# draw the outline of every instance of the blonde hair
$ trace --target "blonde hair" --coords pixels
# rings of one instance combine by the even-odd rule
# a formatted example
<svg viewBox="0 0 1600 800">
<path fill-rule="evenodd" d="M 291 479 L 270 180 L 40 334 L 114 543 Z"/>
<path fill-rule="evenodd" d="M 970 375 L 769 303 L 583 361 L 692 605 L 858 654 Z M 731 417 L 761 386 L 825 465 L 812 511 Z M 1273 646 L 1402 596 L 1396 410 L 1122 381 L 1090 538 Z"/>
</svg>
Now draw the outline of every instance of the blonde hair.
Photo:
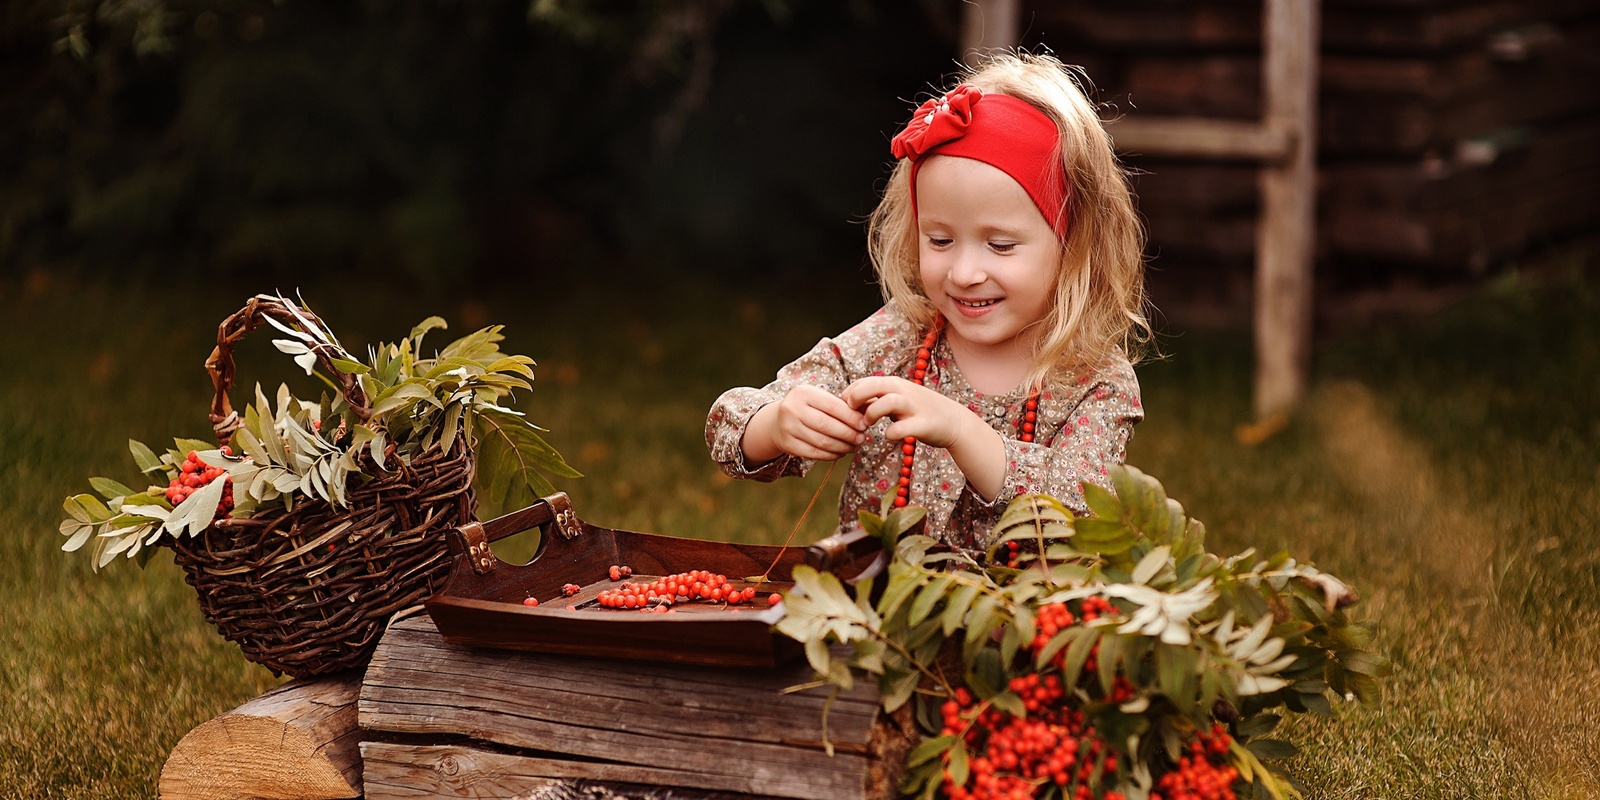
<svg viewBox="0 0 1600 800">
<path fill-rule="evenodd" d="M 1058 363 L 1074 367 L 1099 365 L 1113 356 L 1119 347 L 1136 359 L 1152 334 L 1147 318 L 1143 260 L 1144 232 L 1135 209 L 1126 172 L 1113 153 L 1111 141 L 1073 71 L 1052 56 L 1010 53 L 988 58 L 961 81 L 988 93 L 1006 94 L 1032 104 L 1054 120 L 1060 132 L 1059 159 L 1069 186 L 1069 217 L 1050 309 L 1037 324 L 1041 327 L 1027 378 L 1028 385 L 1037 386 Z M 922 287 L 918 254 L 919 234 L 910 201 L 910 160 L 902 159 L 894 168 L 881 201 L 868 220 L 869 253 L 885 300 L 924 330 L 938 314 Z"/>
</svg>

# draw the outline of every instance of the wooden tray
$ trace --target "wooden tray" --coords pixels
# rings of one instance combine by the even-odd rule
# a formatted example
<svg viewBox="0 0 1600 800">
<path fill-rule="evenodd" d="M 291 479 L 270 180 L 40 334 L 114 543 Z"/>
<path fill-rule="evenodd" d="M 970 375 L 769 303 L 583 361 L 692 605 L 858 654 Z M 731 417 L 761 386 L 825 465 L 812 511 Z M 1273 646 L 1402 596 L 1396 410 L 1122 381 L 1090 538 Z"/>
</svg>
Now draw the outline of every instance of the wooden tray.
<svg viewBox="0 0 1600 800">
<path fill-rule="evenodd" d="M 456 559 L 445 585 L 425 605 L 444 639 L 450 643 L 507 649 L 717 666 L 772 667 L 801 655 L 800 645 L 770 630 L 784 614 L 783 605 L 768 606 L 768 594 L 792 588 L 792 569 L 803 562 L 853 583 L 881 572 L 885 559 L 877 538 L 858 530 L 800 548 L 714 542 L 595 527 L 577 518 L 565 493 L 557 493 L 521 510 L 488 522 L 464 525 L 449 532 L 449 545 Z M 706 570 L 726 576 L 737 587 L 753 585 L 742 579 L 761 575 L 776 561 L 767 583 L 757 585 L 755 604 L 736 606 L 698 602 L 677 604 L 669 614 L 601 608 L 595 600 L 600 591 L 621 586 L 607 577 L 610 565 L 625 565 L 634 570 L 629 582 L 647 583 L 658 577 L 693 570 Z M 491 542 L 538 527 L 541 537 L 532 561 L 522 567 L 499 560 L 489 547 Z M 575 596 L 564 596 L 562 586 L 571 582 L 583 588 Z M 537 607 L 522 604 L 528 596 L 539 600 Z"/>
</svg>

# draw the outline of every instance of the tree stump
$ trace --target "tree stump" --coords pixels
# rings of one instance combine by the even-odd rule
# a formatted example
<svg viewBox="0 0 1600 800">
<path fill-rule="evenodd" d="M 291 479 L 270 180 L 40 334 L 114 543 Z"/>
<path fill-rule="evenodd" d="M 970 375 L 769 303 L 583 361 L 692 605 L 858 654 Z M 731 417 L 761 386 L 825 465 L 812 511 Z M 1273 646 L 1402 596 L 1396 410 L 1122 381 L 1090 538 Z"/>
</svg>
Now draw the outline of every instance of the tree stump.
<svg viewBox="0 0 1600 800">
<path fill-rule="evenodd" d="M 366 798 L 373 800 L 444 795 L 483 798 L 651 797 L 696 798 L 876 798 L 893 796 L 912 736 L 909 714 L 882 717 L 876 687 L 862 682 L 829 702 L 829 687 L 784 691 L 814 680 L 805 661 L 774 669 L 700 667 L 469 648 L 446 643 L 426 616 L 392 623 L 367 670 L 359 702 Z"/>
<path fill-rule="evenodd" d="M 164 765 L 158 782 L 161 800 L 236 800 L 243 797 L 262 800 L 330 800 L 361 797 L 361 769 L 356 704 L 361 685 L 359 672 L 348 672 L 317 679 L 294 681 L 274 689 L 193 729 L 177 744 Z"/>
</svg>

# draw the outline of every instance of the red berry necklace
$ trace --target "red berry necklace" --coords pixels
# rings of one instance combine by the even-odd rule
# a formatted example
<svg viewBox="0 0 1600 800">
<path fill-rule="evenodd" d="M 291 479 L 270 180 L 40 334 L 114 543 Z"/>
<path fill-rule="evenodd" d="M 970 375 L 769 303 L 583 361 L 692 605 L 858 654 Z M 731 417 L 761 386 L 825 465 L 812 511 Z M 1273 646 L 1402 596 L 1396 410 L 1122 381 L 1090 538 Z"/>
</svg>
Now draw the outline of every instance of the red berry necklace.
<svg viewBox="0 0 1600 800">
<path fill-rule="evenodd" d="M 946 324 L 945 318 L 941 315 L 935 318 L 930 330 L 918 349 L 911 378 L 912 382 L 920 386 L 925 385 L 926 376 L 931 363 L 933 350 Z M 916 444 L 916 437 L 905 437 L 902 446 L 902 459 L 895 499 L 892 504 L 896 507 L 907 506 Z M 1036 422 L 1039 391 L 1037 387 L 1032 387 L 1025 402 L 1024 411 L 1019 427 L 1018 439 L 1024 443 L 1033 442 Z"/>
</svg>

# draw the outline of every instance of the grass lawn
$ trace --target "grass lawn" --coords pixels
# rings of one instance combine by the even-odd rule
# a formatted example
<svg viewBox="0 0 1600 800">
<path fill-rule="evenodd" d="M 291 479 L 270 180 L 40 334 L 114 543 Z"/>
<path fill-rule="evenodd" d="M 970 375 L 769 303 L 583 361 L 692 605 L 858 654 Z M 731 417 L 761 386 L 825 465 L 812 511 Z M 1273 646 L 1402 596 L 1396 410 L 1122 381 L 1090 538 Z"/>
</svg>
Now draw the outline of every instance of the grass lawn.
<svg viewBox="0 0 1600 800">
<path fill-rule="evenodd" d="M 1248 416 L 1249 345 L 1241 333 L 1190 333 L 1165 340 L 1168 359 L 1140 367 L 1148 417 L 1133 440 L 1129 461 L 1158 478 L 1209 530 L 1214 552 L 1287 549 L 1356 585 L 1396 668 L 1378 704 L 1342 706 L 1336 719 L 1295 721 L 1290 734 L 1304 749 L 1289 770 L 1317 798 L 1600 797 L 1600 692 L 1600 613 L 1600 284 L 1593 255 L 1577 253 L 1546 277 L 1502 279 L 1438 316 L 1331 331 L 1320 341 L 1309 401 L 1283 432 L 1255 447 L 1237 444 L 1232 428 Z M 60 501 L 96 475 L 133 480 L 128 437 L 155 444 L 175 435 L 204 437 L 210 388 L 202 367 L 216 323 L 240 306 L 246 291 L 126 289 L 35 277 L 0 281 L 0 643 L 0 797 L 153 797 L 164 756 L 190 728 L 278 683 L 265 669 L 249 664 L 202 620 L 189 588 L 164 552 L 143 571 L 124 561 L 93 575 L 85 553 L 60 553 Z M 778 366 L 874 307 L 870 288 L 848 294 L 826 312 L 720 288 L 665 282 L 610 300 L 588 295 L 362 296 L 353 287 L 307 290 L 307 298 L 350 346 L 400 336 L 425 315 L 442 314 L 456 333 L 490 322 L 508 323 L 508 349 L 539 359 L 539 388 L 519 403 L 587 478 L 565 483 L 579 514 L 601 525 L 711 538 L 781 543 L 822 477 L 765 485 L 728 482 L 710 464 L 701 438 L 705 411 L 722 388 L 765 381 Z M 275 385 L 293 370 L 260 333 L 241 353 L 240 379 Z M 809 542 L 827 533 L 836 491 L 830 489 L 797 538 Z"/>
</svg>

